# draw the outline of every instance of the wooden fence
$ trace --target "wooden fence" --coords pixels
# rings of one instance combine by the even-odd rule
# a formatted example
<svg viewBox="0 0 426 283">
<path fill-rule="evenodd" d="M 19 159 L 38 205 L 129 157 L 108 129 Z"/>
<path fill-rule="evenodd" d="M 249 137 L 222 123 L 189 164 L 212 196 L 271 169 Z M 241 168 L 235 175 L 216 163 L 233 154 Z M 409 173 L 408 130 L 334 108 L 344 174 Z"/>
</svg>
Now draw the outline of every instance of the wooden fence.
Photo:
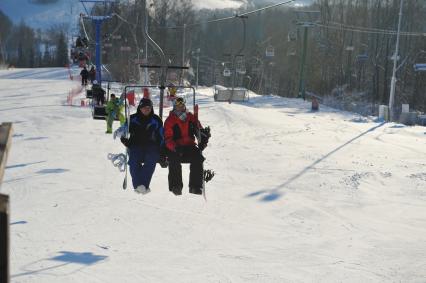
<svg viewBox="0 0 426 283">
<path fill-rule="evenodd" d="M 0 282 L 8 283 L 10 278 L 9 271 L 9 206 L 9 197 L 6 195 L 0 194 Z M 12 123 L 4 123 L 0 125 L 0 186 L 2 181 L 6 164 L 7 157 L 11 143 L 12 129 Z"/>
</svg>

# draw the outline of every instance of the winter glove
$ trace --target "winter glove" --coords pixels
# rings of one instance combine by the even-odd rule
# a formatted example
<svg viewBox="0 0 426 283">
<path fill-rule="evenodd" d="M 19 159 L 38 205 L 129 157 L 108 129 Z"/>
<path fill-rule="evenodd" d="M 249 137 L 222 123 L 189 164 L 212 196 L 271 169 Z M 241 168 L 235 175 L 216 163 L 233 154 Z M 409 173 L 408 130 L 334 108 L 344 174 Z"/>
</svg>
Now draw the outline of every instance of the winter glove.
<svg viewBox="0 0 426 283">
<path fill-rule="evenodd" d="M 126 137 L 121 137 L 120 140 L 124 146 L 128 147 L 129 145 L 129 139 L 125 138 Z"/>
<path fill-rule="evenodd" d="M 125 124 L 123 125 L 116 130 L 114 131 L 113 138 L 116 139 L 118 137 L 123 137 L 127 131 L 127 125 Z"/>
<path fill-rule="evenodd" d="M 159 163 L 162 169 L 163 168 L 167 168 L 168 166 L 168 162 L 167 158 L 165 154 L 160 153 Z"/>
<path fill-rule="evenodd" d="M 200 140 L 198 146 L 201 151 L 202 151 L 206 148 L 210 137 L 211 137 L 210 128 L 211 127 L 200 128 Z"/>
<path fill-rule="evenodd" d="M 207 146 L 207 143 L 200 143 L 198 146 L 198 148 L 201 150 L 199 151 L 203 151 Z"/>
</svg>

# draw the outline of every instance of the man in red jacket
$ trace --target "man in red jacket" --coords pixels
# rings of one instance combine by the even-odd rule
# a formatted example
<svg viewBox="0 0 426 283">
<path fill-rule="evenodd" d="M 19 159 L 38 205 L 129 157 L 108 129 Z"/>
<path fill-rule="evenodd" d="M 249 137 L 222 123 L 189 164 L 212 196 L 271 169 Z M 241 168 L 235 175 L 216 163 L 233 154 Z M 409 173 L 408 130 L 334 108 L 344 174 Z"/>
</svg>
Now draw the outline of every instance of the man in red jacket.
<svg viewBox="0 0 426 283">
<path fill-rule="evenodd" d="M 205 159 L 201 152 L 207 144 L 196 146 L 195 139 L 201 128 L 201 124 L 195 117 L 195 116 L 186 109 L 184 98 L 178 97 L 175 101 L 174 107 L 165 121 L 164 128 L 164 134 L 165 142 L 169 164 L 169 172 L 168 176 L 169 190 L 176 195 L 181 195 L 183 186 L 182 179 L 182 170 L 181 163 L 190 163 L 189 192 L 193 194 L 202 194 L 203 178 L 203 163 Z"/>
</svg>

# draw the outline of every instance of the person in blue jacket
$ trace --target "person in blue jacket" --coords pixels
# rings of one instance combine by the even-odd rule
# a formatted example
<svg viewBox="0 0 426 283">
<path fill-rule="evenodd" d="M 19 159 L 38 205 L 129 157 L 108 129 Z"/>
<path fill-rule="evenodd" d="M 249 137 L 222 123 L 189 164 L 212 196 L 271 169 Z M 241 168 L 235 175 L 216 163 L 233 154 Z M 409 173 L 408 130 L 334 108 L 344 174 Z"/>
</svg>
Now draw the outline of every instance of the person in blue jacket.
<svg viewBox="0 0 426 283">
<path fill-rule="evenodd" d="M 136 113 L 130 116 L 129 130 L 130 138 L 121 137 L 121 142 L 128 148 L 129 158 L 129 162 L 128 163 L 134 189 L 138 193 L 145 194 L 150 192 L 150 183 L 157 163 L 160 159 L 160 154 L 162 159 L 163 159 L 162 149 L 164 145 L 164 134 L 163 123 L 160 117 L 154 113 L 153 105 L 151 100 L 146 98 L 142 98 L 138 106 Z"/>
</svg>

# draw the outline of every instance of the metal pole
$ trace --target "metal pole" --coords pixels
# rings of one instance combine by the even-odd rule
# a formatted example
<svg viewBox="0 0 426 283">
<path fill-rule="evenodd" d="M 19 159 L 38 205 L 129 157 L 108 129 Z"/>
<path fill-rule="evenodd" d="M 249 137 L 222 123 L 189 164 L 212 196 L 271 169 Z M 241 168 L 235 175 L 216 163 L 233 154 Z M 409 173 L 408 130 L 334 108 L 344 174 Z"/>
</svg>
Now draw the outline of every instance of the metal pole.
<svg viewBox="0 0 426 283">
<path fill-rule="evenodd" d="M 95 33 L 95 37 L 96 41 L 95 46 L 95 53 L 96 75 L 96 79 L 98 82 L 100 86 L 101 84 L 101 51 L 100 36 L 102 20 L 96 19 L 94 19 L 96 35 Z"/>
<path fill-rule="evenodd" d="M 238 17 L 242 20 L 243 24 L 243 44 L 241 48 L 233 57 L 232 76 L 232 84 L 231 95 L 229 101 L 231 104 L 234 93 L 235 84 L 236 66 L 235 67 L 236 61 L 236 56 L 240 54 L 244 49 L 245 48 L 246 34 L 246 26 L 245 19 L 249 17 L 247 16 L 236 16 Z"/>
<path fill-rule="evenodd" d="M 167 69 L 168 68 L 166 58 L 164 53 L 160 46 L 152 39 L 148 33 L 147 29 L 144 29 L 144 36 L 155 50 L 159 53 L 161 61 L 161 67 L 162 65 L 161 71 L 159 87 L 160 89 L 160 95 L 159 114 L 160 118 L 162 118 L 163 112 L 163 106 L 164 92 L 166 79 Z M 144 1 L 142 6 L 146 7 L 146 1 Z M 144 8 L 145 16 L 147 16 L 147 12 Z"/>
<path fill-rule="evenodd" d="M 400 0 L 400 7 L 398 25 L 397 38 L 394 56 L 393 61 L 393 72 L 391 82 L 390 94 L 389 103 L 389 111 L 390 121 L 392 121 L 394 117 L 394 112 L 393 108 L 395 92 L 396 78 L 396 74 L 397 62 L 399 50 L 400 32 L 402 15 L 403 1 L 404 0 Z"/>
<path fill-rule="evenodd" d="M 185 47 L 186 29 L 186 24 L 184 24 L 183 27 L 183 31 L 182 48 L 182 66 L 185 66 Z M 180 85 L 183 85 L 184 73 L 184 69 L 182 69 L 181 74 L 180 81 Z M 198 87 L 198 84 L 197 85 Z"/>
<path fill-rule="evenodd" d="M 198 47 L 197 52 L 197 64 L 196 79 L 196 89 L 198 89 L 199 77 L 199 56 L 200 50 Z"/>
<path fill-rule="evenodd" d="M 146 39 L 145 42 L 145 64 L 148 64 L 148 39 Z M 145 77 L 144 80 L 144 84 L 147 85 L 148 85 L 148 68 L 145 67 L 144 70 Z M 146 11 L 145 16 L 145 32 L 148 33 L 148 14 Z M 146 6 L 145 9 L 147 9 Z"/>
<path fill-rule="evenodd" d="M 305 101 L 305 89 L 304 72 L 306 56 L 307 44 L 308 27 L 306 25 L 304 28 L 304 37 L 302 53 L 301 64 L 300 68 L 299 87 L 299 93 L 298 97 L 302 97 Z"/>
</svg>

